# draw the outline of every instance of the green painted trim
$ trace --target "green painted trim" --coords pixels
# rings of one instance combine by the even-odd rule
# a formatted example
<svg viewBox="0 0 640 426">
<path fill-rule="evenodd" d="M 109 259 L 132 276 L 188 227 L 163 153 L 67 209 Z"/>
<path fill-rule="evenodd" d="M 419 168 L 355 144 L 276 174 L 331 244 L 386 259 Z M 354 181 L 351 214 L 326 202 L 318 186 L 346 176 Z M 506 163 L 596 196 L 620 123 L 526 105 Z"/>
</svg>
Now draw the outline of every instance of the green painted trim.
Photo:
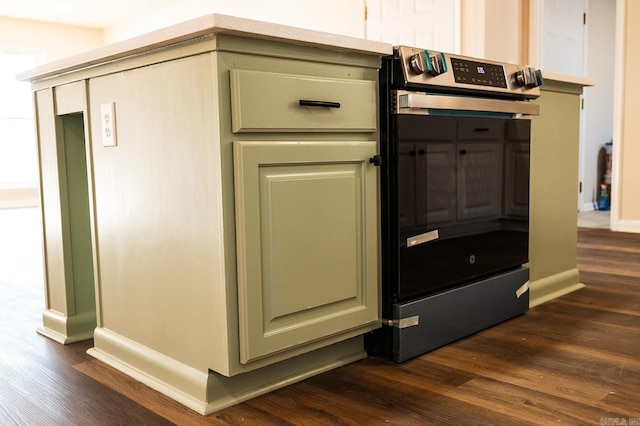
<svg viewBox="0 0 640 426">
<path fill-rule="evenodd" d="M 90 200 L 85 141 L 84 117 L 82 113 L 62 115 L 57 117 L 62 129 L 62 140 L 57 140 L 61 146 L 64 159 L 59 166 L 60 180 L 65 182 L 65 189 L 60 198 L 66 200 L 62 207 L 64 216 L 63 229 L 66 237 L 64 241 L 65 267 L 67 275 L 68 308 L 67 315 L 82 315 L 88 311 L 95 313 L 95 300 L 92 239 L 91 234 L 90 208 L 89 204 Z"/>
<path fill-rule="evenodd" d="M 571 269 L 544 278 L 530 283 L 530 308 L 537 306 L 585 287 L 585 285 L 579 282 L 579 273 L 578 269 Z"/>
<path fill-rule="evenodd" d="M 96 316 L 95 311 L 89 311 L 73 316 L 67 316 L 55 311 L 49 310 L 43 311 L 43 326 L 37 329 L 38 333 L 55 341 L 62 344 L 69 344 L 93 338 L 94 330 L 96 326 Z"/>
<path fill-rule="evenodd" d="M 316 351 L 298 356 L 260 369 L 236 376 L 226 377 L 211 371 L 201 371 L 196 369 L 104 328 L 97 328 L 95 332 L 95 347 L 88 350 L 88 354 L 175 400 L 202 415 L 207 415 L 271 391 L 364 358 L 366 354 L 363 350 L 363 337 L 359 336 Z"/>
</svg>

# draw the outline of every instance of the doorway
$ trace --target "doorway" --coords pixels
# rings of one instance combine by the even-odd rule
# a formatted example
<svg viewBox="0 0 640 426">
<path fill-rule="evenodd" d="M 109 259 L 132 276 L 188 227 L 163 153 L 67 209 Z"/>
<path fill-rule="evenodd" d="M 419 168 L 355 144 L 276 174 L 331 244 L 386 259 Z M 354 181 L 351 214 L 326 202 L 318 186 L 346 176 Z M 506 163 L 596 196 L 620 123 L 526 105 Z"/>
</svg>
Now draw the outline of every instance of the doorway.
<svg viewBox="0 0 640 426">
<path fill-rule="evenodd" d="M 366 12 L 365 30 L 367 39 L 382 41 L 395 45 L 404 45 L 437 50 L 450 53 L 460 53 L 460 0 L 365 0 Z"/>
<path fill-rule="evenodd" d="M 586 88 L 582 97 L 581 126 L 578 193 L 579 226 L 594 227 L 602 227 L 609 222 L 610 182 L 601 171 L 601 162 L 606 143 L 612 141 L 613 129 L 613 103 L 615 35 L 616 17 L 616 3 L 609 0 L 543 0 L 538 3 L 538 12 L 541 17 L 540 32 L 539 64 L 543 70 L 591 78 L 597 82 L 595 86 Z"/>
</svg>

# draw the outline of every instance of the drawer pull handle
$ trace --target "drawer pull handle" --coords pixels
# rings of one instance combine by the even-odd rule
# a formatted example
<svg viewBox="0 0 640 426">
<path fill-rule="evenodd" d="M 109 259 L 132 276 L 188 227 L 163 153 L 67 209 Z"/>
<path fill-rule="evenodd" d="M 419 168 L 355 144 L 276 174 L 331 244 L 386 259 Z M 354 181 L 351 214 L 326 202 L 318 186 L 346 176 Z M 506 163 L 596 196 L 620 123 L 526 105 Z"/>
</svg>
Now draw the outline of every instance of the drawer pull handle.
<svg viewBox="0 0 640 426">
<path fill-rule="evenodd" d="M 482 128 L 475 128 L 474 131 L 477 132 L 487 132 L 491 129 L 484 127 L 480 127 Z"/>
<path fill-rule="evenodd" d="M 340 103 L 338 102 L 321 101 L 311 100 L 301 100 L 303 99 L 299 100 L 299 105 L 302 106 L 319 107 L 336 108 L 340 108 Z"/>
</svg>

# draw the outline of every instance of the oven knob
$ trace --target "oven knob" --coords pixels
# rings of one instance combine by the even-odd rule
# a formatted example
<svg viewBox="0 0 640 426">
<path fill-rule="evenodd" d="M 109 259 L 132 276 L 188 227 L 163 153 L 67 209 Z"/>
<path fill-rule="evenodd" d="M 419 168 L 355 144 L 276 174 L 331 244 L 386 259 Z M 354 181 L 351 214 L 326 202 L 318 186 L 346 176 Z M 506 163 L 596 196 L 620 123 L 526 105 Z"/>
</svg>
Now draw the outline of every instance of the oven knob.
<svg viewBox="0 0 640 426">
<path fill-rule="evenodd" d="M 430 58 L 431 65 L 431 69 L 429 71 L 430 74 L 436 76 L 447 72 L 446 58 L 442 52 Z"/>
<path fill-rule="evenodd" d="M 526 81 L 526 77 L 525 70 L 519 70 L 515 72 L 514 77 L 515 84 L 520 87 L 522 87 L 526 86 L 527 82 Z"/>
<path fill-rule="evenodd" d="M 427 73 L 433 76 L 436 76 L 441 74 L 447 72 L 447 67 L 445 55 L 442 53 L 437 53 L 433 56 L 426 50 L 414 55 L 409 58 L 409 66 L 412 71 L 417 74 L 422 74 Z"/>
<path fill-rule="evenodd" d="M 422 74 L 428 71 L 429 66 L 427 62 L 426 53 L 425 51 L 420 52 L 420 53 L 413 55 L 409 58 L 409 66 L 412 71 L 417 74 Z"/>
<path fill-rule="evenodd" d="M 527 67 L 526 69 L 518 70 L 514 75 L 514 80 L 516 84 L 521 87 L 534 88 L 539 86 L 543 84 L 544 80 L 541 70 L 537 70 L 531 67 Z"/>
<path fill-rule="evenodd" d="M 544 84 L 544 79 L 541 70 L 535 70 L 534 74 L 536 78 L 536 86 L 540 86 Z"/>
</svg>

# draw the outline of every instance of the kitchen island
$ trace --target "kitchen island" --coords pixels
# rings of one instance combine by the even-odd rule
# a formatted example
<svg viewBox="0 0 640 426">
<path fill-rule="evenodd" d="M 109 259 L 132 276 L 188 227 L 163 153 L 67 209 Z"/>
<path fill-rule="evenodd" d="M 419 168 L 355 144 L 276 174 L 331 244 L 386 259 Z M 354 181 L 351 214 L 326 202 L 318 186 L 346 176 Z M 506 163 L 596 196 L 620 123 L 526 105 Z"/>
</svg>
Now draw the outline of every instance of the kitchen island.
<svg viewBox="0 0 640 426">
<path fill-rule="evenodd" d="M 368 160 L 378 153 L 378 72 L 381 57 L 392 52 L 387 44 L 219 15 L 211 15 L 43 66 L 19 76 L 32 82 L 37 118 L 46 279 L 46 306 L 41 333 L 64 344 L 93 337 L 92 355 L 205 415 L 259 394 L 364 357 L 363 334 L 380 326 L 379 287 L 379 229 L 377 167 Z"/>
<path fill-rule="evenodd" d="M 379 199 L 377 168 L 370 160 L 378 153 L 378 71 L 381 57 L 392 53 L 391 45 L 220 15 L 211 15 L 42 66 L 19 76 L 32 82 L 36 109 L 44 236 L 46 304 L 40 333 L 63 344 L 94 338 L 90 354 L 204 415 L 274 389 L 365 357 L 362 335 L 380 326 Z M 583 82 L 569 84 L 543 86 L 541 117 L 534 118 L 531 154 L 530 264 L 532 304 L 539 304 L 580 287 L 575 258 L 578 104 Z"/>
</svg>

